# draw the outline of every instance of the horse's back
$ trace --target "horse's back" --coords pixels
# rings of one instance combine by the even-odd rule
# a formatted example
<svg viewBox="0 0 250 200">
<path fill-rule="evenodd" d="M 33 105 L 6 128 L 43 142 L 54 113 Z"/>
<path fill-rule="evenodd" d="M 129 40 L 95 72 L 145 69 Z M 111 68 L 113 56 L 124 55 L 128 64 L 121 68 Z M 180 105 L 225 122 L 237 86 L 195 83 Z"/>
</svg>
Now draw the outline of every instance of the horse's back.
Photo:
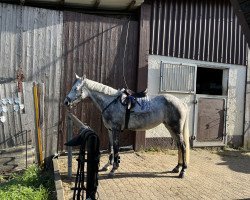
<svg viewBox="0 0 250 200">
<path fill-rule="evenodd" d="M 182 118 L 186 118 L 187 113 L 188 111 L 188 107 L 186 103 L 182 100 L 170 94 L 164 94 L 156 96 L 151 100 L 154 101 L 159 105 L 160 103 L 163 110 L 164 108 L 166 115 L 172 114 L 179 115 L 181 115 L 178 117 Z"/>
<path fill-rule="evenodd" d="M 183 106 L 183 109 L 187 109 L 187 104 L 180 99 L 170 94 L 163 94 L 155 96 L 150 100 L 153 102 L 160 103 L 168 106 L 169 105 L 174 105 L 174 106 L 182 108 Z"/>
</svg>

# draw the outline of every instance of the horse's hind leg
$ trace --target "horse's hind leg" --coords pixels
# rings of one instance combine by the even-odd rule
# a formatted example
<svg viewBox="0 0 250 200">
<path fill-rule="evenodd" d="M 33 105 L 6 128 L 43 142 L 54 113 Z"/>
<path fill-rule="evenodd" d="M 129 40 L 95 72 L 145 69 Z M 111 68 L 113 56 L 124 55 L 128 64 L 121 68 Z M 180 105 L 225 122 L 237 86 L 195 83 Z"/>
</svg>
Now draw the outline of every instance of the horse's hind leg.
<svg viewBox="0 0 250 200">
<path fill-rule="evenodd" d="M 176 122 L 175 125 L 176 126 L 169 127 L 166 123 L 165 125 L 168 129 L 174 141 L 176 141 L 178 149 L 178 163 L 174 169 L 171 171 L 174 173 L 180 173 L 179 176 L 181 178 L 183 178 L 186 170 L 187 168 L 187 163 L 185 158 L 186 156 L 186 149 L 184 139 L 182 132 L 181 124 Z M 180 171 L 180 167 L 181 169 L 181 173 Z"/>
<path fill-rule="evenodd" d="M 178 151 L 178 163 L 174 169 L 171 171 L 174 173 L 179 173 L 181 167 L 183 162 L 182 159 L 182 152 L 180 147 L 177 143 Z"/>
<path fill-rule="evenodd" d="M 179 176 L 180 178 L 184 178 L 185 173 L 187 168 L 186 151 L 186 145 L 183 139 L 183 137 L 180 133 L 179 137 L 179 141 L 177 142 L 178 144 L 178 163 L 179 167 L 182 166 L 181 172 L 180 172 Z"/>
</svg>

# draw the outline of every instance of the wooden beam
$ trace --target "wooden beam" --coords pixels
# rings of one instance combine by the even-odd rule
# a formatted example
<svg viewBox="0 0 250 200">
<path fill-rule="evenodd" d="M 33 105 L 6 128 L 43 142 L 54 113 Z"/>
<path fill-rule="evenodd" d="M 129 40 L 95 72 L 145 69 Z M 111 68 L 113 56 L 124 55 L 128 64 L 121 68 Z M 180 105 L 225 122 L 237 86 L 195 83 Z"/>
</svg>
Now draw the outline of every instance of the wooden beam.
<svg viewBox="0 0 250 200">
<path fill-rule="evenodd" d="M 136 4 L 136 0 L 132 0 L 128 6 L 126 10 L 130 10 L 133 9 L 134 5 Z"/>
<path fill-rule="evenodd" d="M 62 7 L 65 5 L 65 0 L 60 0 L 59 2 L 59 6 Z"/>
<path fill-rule="evenodd" d="M 148 76 L 148 59 L 150 43 L 150 28 L 151 10 L 151 6 L 148 4 L 142 4 L 140 10 L 140 16 L 139 37 L 139 59 L 137 75 L 137 91 L 141 91 L 147 88 Z M 144 131 L 136 131 L 135 138 L 135 151 L 145 148 L 146 140 L 146 132 Z"/>
<path fill-rule="evenodd" d="M 42 140 L 42 136 L 40 124 L 40 120 L 39 105 L 39 91 L 38 91 L 39 89 L 37 85 L 37 84 L 34 83 L 33 90 L 34 99 L 35 111 L 35 119 L 36 123 L 34 124 L 36 124 L 35 128 L 36 126 L 37 139 L 38 155 L 38 160 L 39 166 L 42 166 L 43 162 L 43 157 Z"/>
<path fill-rule="evenodd" d="M 25 4 L 25 0 L 20 0 L 20 5 L 24 5 Z"/>
<path fill-rule="evenodd" d="M 98 8 L 100 4 L 101 0 L 96 0 L 94 4 L 94 8 Z"/>
</svg>

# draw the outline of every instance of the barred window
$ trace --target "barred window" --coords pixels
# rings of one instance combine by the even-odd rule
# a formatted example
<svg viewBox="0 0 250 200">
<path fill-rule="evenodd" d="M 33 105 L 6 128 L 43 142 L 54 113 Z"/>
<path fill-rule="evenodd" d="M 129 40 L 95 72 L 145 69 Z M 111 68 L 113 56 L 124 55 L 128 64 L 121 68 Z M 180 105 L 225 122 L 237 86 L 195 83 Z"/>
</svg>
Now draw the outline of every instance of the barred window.
<svg viewBox="0 0 250 200">
<path fill-rule="evenodd" d="M 161 80 L 160 83 L 160 92 L 168 92 L 189 93 L 194 93 L 195 91 L 196 71 L 196 66 L 181 64 L 177 64 L 165 63 L 161 62 L 160 71 Z"/>
</svg>

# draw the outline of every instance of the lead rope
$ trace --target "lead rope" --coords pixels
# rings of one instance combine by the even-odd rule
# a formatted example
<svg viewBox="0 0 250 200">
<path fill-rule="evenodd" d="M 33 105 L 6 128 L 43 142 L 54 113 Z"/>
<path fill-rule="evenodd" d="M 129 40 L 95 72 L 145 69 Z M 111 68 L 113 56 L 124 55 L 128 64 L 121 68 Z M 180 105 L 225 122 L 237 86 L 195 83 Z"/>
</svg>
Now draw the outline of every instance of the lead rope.
<svg viewBox="0 0 250 200">
<path fill-rule="evenodd" d="M 126 50 L 127 47 L 128 33 L 130 22 L 130 18 L 129 16 L 128 22 L 126 35 L 125 46 L 123 58 L 123 78 L 126 88 L 128 88 L 128 87 L 125 76 L 124 62 L 125 58 Z"/>
</svg>

